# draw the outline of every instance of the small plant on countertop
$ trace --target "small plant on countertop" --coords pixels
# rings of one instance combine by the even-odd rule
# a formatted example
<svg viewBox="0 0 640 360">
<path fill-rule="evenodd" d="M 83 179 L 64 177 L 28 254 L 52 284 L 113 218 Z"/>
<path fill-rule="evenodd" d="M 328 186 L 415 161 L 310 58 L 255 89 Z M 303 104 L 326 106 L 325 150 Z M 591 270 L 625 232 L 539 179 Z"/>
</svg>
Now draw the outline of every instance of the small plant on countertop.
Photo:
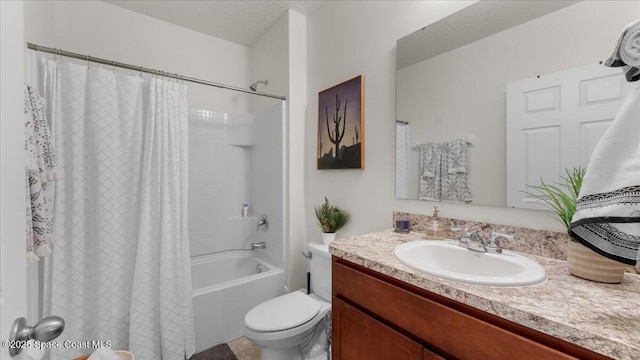
<svg viewBox="0 0 640 360">
<path fill-rule="evenodd" d="M 541 180 L 541 185 L 527 186 L 537 193 L 526 192 L 531 195 L 541 200 L 551 209 L 555 211 L 559 219 L 565 226 L 568 229 L 571 224 L 572 217 L 575 213 L 578 196 L 586 170 L 585 168 L 578 167 L 571 170 L 565 168 L 566 176 L 561 176 L 561 182 L 554 185 L 548 184 Z"/>
<path fill-rule="evenodd" d="M 335 233 L 341 228 L 349 221 L 350 215 L 349 213 L 334 206 L 330 204 L 328 199 L 329 198 L 325 197 L 325 202 L 321 205 L 315 208 L 315 214 L 319 225 L 323 233 Z"/>
</svg>

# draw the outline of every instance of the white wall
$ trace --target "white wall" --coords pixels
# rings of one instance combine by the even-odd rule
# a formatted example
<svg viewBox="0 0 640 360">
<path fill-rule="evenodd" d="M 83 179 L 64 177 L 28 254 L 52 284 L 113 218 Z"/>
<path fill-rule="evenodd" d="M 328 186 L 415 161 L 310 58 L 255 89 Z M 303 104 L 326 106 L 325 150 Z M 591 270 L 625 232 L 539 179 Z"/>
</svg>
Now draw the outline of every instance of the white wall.
<svg viewBox="0 0 640 360">
<path fill-rule="evenodd" d="M 268 79 L 269 83 L 267 87 L 263 84 L 258 85 L 257 91 L 278 95 L 286 96 L 288 92 L 289 80 L 289 63 L 288 59 L 289 49 L 288 35 L 289 29 L 289 14 L 287 11 L 259 37 L 252 45 L 250 49 L 250 84 L 259 80 Z M 255 112 L 261 109 L 271 107 L 281 102 L 281 100 L 259 96 L 251 96 L 251 111 Z"/>
<path fill-rule="evenodd" d="M 249 76 L 249 48 L 197 32 L 99 1 L 26 1 L 25 6 L 25 37 L 26 41 L 49 47 L 55 47 L 74 52 L 146 67 L 245 88 L 250 85 Z M 189 107 L 228 112 L 246 112 L 249 107 L 249 95 L 202 85 L 189 84 Z"/>
<path fill-rule="evenodd" d="M 506 118 L 505 91 L 506 83 L 598 62 L 606 59 L 610 54 L 612 46 L 621 29 L 640 15 L 640 3 L 627 1 L 619 2 L 584 1 L 403 69 L 397 72 L 397 117 L 410 123 L 411 143 L 433 141 L 442 141 L 474 135 L 472 148 L 470 152 L 471 181 L 474 204 L 506 206 L 506 165 L 505 130 Z M 409 164 L 409 198 L 417 198 L 418 161 L 419 152 L 411 150 Z"/>
<path fill-rule="evenodd" d="M 469 4 L 449 1 L 409 2 L 398 2 L 343 1 L 326 3 L 308 17 L 308 87 L 305 138 L 304 150 L 305 164 L 305 206 L 307 239 L 320 240 L 320 232 L 314 225 L 313 208 L 322 202 L 323 196 L 327 196 L 335 204 L 351 212 L 353 220 L 339 233 L 339 237 L 364 233 L 392 227 L 392 214 L 393 210 L 424 214 L 431 214 L 433 205 L 438 205 L 442 216 L 543 229 L 562 230 L 562 226 L 549 216 L 547 212 L 484 206 L 402 200 L 394 199 L 395 103 L 395 62 L 396 40 Z M 319 171 L 315 169 L 315 162 L 317 111 L 317 92 L 360 74 L 365 75 L 365 142 L 366 162 L 364 170 L 345 170 Z M 290 151 L 301 151 L 292 145 Z"/>
<path fill-rule="evenodd" d="M 287 198 L 285 198 L 288 223 L 284 233 L 285 244 L 284 253 L 287 269 L 287 284 L 292 290 L 305 285 L 308 262 L 300 253 L 306 248 L 307 238 L 304 185 L 304 150 L 306 121 L 305 116 L 307 96 L 307 17 L 289 9 L 251 46 L 251 81 L 269 79 L 269 87 L 260 86 L 257 90 L 287 96 L 286 107 L 287 125 L 285 129 L 284 145 L 289 149 L 285 163 L 288 170 L 288 176 L 285 180 Z M 271 105 L 275 100 L 253 97 L 251 106 L 256 109 Z"/>
<path fill-rule="evenodd" d="M 0 170 L 2 177 L 0 184 L 0 333 L 2 341 L 9 339 L 9 330 L 15 318 L 27 316 L 27 286 L 25 244 L 24 152 L 23 75 L 23 2 L 18 0 L 10 2 L 0 2 L 0 75 L 1 81 L 0 102 Z M 9 353 L 4 345 L 0 350 L 0 358 L 9 360 Z M 36 319 L 30 318 L 30 325 Z"/>
<path fill-rule="evenodd" d="M 287 179 L 289 192 L 289 238 L 288 269 L 288 284 L 291 289 L 295 289 L 306 284 L 306 269 L 308 262 L 301 254 L 302 250 L 306 248 L 306 243 L 314 239 L 307 238 L 307 227 L 310 226 L 306 220 L 307 199 L 305 195 L 305 189 L 307 185 L 305 174 L 305 162 L 306 156 L 305 149 L 305 134 L 308 123 L 305 117 L 307 102 L 307 50 L 307 17 L 293 11 L 289 11 L 289 86 L 288 101 L 289 111 L 288 115 L 289 133 L 287 144 L 289 149 L 288 160 L 289 178 Z"/>
</svg>

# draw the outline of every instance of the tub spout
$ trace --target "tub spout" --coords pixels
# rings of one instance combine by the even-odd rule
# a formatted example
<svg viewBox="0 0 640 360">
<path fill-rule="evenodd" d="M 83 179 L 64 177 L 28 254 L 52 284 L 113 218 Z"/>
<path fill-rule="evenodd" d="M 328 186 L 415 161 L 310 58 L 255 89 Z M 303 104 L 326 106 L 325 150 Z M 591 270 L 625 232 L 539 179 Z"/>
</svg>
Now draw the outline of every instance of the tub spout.
<svg viewBox="0 0 640 360">
<path fill-rule="evenodd" d="M 252 243 L 251 246 L 251 250 L 261 249 L 265 249 L 266 247 L 266 243 L 264 242 L 260 242 L 258 243 Z"/>
</svg>

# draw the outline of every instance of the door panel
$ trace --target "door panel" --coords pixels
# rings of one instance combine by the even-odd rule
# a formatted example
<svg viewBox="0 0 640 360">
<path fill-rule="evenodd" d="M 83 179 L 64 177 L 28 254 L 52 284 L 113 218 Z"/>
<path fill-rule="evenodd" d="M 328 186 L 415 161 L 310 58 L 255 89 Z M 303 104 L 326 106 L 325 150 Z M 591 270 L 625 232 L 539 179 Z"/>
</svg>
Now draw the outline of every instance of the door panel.
<svg viewBox="0 0 640 360">
<path fill-rule="evenodd" d="M 594 64 L 519 81 L 507 83 L 507 207 L 544 208 L 540 203 L 525 193 L 527 186 L 540 184 L 541 177 L 547 183 L 558 182 L 567 169 L 578 166 L 587 167 L 592 153 L 597 143 L 617 114 L 629 91 L 629 85 L 619 69 Z"/>
</svg>

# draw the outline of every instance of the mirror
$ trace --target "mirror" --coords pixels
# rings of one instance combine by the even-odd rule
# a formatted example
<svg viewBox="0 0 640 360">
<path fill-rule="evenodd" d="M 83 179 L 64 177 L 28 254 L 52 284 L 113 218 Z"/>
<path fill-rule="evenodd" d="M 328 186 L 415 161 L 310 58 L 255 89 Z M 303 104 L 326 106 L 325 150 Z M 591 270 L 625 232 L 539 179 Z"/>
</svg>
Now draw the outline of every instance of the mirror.
<svg viewBox="0 0 640 360">
<path fill-rule="evenodd" d="M 506 88 L 508 83 L 537 77 L 604 61 L 609 57 L 622 29 L 640 16 L 640 6 L 638 2 L 616 1 L 480 1 L 397 41 L 396 126 L 396 198 L 422 199 L 421 179 L 428 179 L 429 172 L 419 166 L 427 143 L 449 144 L 456 139 L 467 143 L 470 194 L 453 201 L 482 205 L 507 206 L 507 172 Z M 561 169 L 571 166 L 563 162 Z"/>
</svg>

